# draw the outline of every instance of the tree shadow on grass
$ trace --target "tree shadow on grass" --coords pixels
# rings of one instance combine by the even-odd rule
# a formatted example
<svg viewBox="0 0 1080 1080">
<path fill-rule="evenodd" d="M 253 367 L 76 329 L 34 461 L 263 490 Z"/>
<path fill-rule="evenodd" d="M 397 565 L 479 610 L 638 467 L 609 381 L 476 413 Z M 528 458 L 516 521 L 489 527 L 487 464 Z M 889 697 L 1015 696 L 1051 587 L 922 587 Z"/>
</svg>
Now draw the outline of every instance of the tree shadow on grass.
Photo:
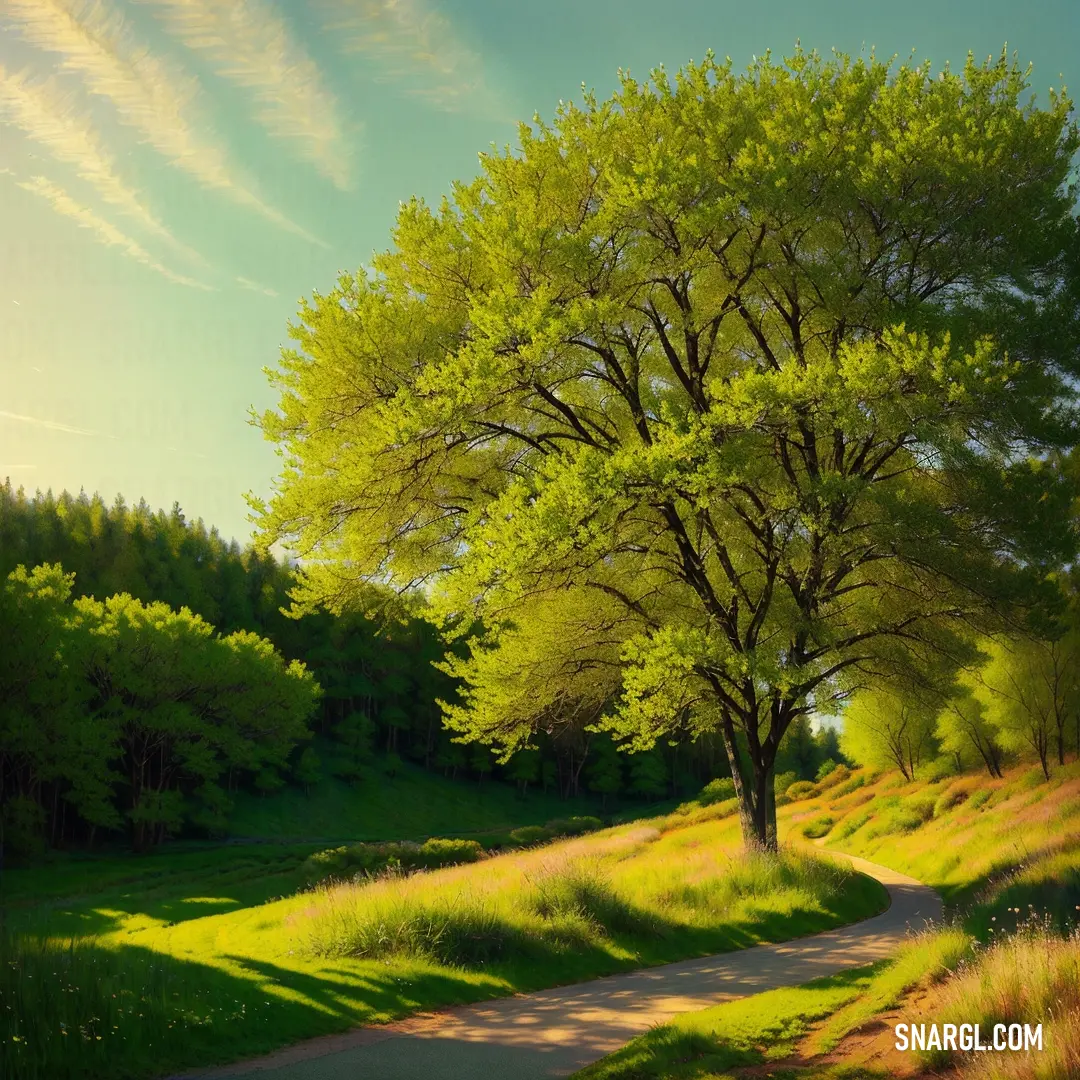
<svg viewBox="0 0 1080 1080">
<path fill-rule="evenodd" d="M 417 965 L 415 970 L 340 965 L 307 972 L 245 957 L 225 956 L 229 970 L 125 945 L 110 949 L 87 941 L 64 944 L 0 934 L 0 999 L 12 1008 L 0 1010 L 0 1075 L 20 1080 L 121 1080 L 230 1061 L 269 1051 L 300 1039 L 340 1031 L 352 1025 L 403 1016 L 419 1007 L 481 1000 L 503 989 L 494 979 Z"/>
</svg>

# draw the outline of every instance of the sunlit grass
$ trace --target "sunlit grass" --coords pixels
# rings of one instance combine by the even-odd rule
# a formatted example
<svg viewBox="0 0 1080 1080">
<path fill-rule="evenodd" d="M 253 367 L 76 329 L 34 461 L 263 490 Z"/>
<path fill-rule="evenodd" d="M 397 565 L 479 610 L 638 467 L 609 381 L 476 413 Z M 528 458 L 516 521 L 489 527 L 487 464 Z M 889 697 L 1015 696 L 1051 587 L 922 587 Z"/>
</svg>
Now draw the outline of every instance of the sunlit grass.
<svg viewBox="0 0 1080 1080">
<path fill-rule="evenodd" d="M 1035 922 L 1018 932 L 1001 938 L 956 972 L 920 1010 L 920 1020 L 931 1019 L 936 1023 L 979 1024 L 983 1040 L 989 1042 L 994 1025 L 1014 1023 L 1043 1026 L 1043 1049 L 1023 1052 L 991 1053 L 943 1051 L 919 1052 L 923 1062 L 931 1067 L 958 1066 L 960 1080 L 1068 1080 L 1080 1076 L 1080 933 L 1062 937 Z"/>
<path fill-rule="evenodd" d="M 856 997 L 871 983 L 871 968 L 854 969 L 797 987 L 777 989 L 680 1016 L 670 1022 L 653 1028 L 624 1047 L 574 1075 L 574 1080 L 644 1080 L 676 1077 L 697 1080 L 708 1080 L 740 1067 L 756 1065 L 788 1054 L 814 1021 L 831 1013 Z"/>
<path fill-rule="evenodd" d="M 778 860 L 743 858 L 736 820 L 709 806 L 710 814 L 676 815 L 484 859 L 476 863 L 318 890 L 236 906 L 243 883 L 219 890 L 228 863 L 201 867 L 184 894 L 179 876 L 163 875 L 150 900 L 139 902 L 137 881 L 106 876 L 106 892 L 71 895 L 57 907 L 21 905 L 3 940 L 3 995 L 15 1007 L 0 1011 L 0 1075 L 29 1080 L 134 1077 L 243 1057 L 310 1036 L 392 1019 L 417 1011 L 575 981 L 641 966 L 809 933 L 873 914 L 885 904 L 882 887 L 847 870 L 791 851 Z M 289 873 L 299 872 L 299 852 L 287 854 Z M 278 883 L 279 860 L 264 864 Z"/>
</svg>

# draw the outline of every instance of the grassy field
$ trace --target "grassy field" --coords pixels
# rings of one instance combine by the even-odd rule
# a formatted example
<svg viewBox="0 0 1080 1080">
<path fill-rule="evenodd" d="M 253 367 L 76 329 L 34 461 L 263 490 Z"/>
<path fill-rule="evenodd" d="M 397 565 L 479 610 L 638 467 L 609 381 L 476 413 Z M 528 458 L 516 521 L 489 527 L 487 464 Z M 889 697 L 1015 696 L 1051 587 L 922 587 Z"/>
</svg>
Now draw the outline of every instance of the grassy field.
<svg viewBox="0 0 1080 1080">
<path fill-rule="evenodd" d="M 778 990 L 687 1015 L 653 1030 L 576 1075 L 582 1080 L 705 1080 L 765 1076 L 797 1080 L 867 1080 L 890 1076 L 947 1075 L 959 1080 L 1070 1080 L 1080 1072 L 1080 769 L 1060 769 L 1048 785 L 1031 769 L 1016 769 L 998 781 L 978 776 L 946 777 L 932 783 L 906 783 L 896 775 L 840 774 L 779 809 L 782 837 L 855 853 L 908 873 L 936 887 L 947 898 L 951 925 L 910 942 L 889 961 L 796 988 Z M 899 1053 L 893 1046 L 892 1023 L 979 1021 L 986 1032 L 997 1022 L 1044 1023 L 1048 1049 L 1042 1054 Z"/>
<path fill-rule="evenodd" d="M 285 841 L 397 840 L 498 831 L 569 815 L 598 813 L 599 800 L 586 798 L 568 800 L 537 790 L 522 796 L 510 785 L 489 780 L 483 783 L 454 781 L 404 762 L 392 776 L 380 776 L 368 783 L 349 784 L 334 778 L 324 778 L 307 794 L 295 788 L 264 796 L 240 792 L 229 820 L 230 836 Z"/>
<path fill-rule="evenodd" d="M 833 865 L 791 854 L 780 862 L 743 860 L 731 807 L 717 806 L 409 877 L 293 893 L 288 887 L 310 847 L 255 845 L 146 858 L 137 871 L 128 859 L 91 869 L 59 865 L 51 888 L 48 868 L 25 872 L 8 887 L 7 927 L 0 942 L 0 996 L 9 1007 L 0 1012 L 0 1073 L 6 1078 L 137 1077 L 259 1053 L 301 1038 L 398 1017 L 423 1008 L 477 1000 L 680 958 L 796 936 L 867 916 L 885 904 L 881 886 Z M 475 950 L 477 919 L 491 945 Z"/>
<path fill-rule="evenodd" d="M 573 1080 L 747 1080 L 755 1075 L 787 1080 L 881 1080 L 885 1077 L 947 1077 L 953 1080 L 1071 1080 L 1080 1075 L 1080 936 L 1065 937 L 1032 927 L 979 950 L 969 936 L 956 928 L 924 934 L 903 947 L 892 959 L 791 988 L 779 989 L 688 1014 L 653 1029 L 575 1075 Z M 952 1050 L 896 1050 L 894 1024 L 979 1023 L 982 1041 L 989 1042 L 995 1023 L 1041 1024 L 1045 1031 L 1042 1051 L 990 1054 Z"/>
</svg>

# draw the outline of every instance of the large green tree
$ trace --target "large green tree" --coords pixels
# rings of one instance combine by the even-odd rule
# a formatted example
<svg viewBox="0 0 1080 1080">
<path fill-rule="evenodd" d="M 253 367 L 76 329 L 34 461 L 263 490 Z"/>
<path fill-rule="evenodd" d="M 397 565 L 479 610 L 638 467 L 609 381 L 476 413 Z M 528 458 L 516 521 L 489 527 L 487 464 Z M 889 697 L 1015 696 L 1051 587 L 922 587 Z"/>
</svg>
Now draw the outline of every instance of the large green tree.
<svg viewBox="0 0 1080 1080">
<path fill-rule="evenodd" d="M 563 703 L 642 749 L 673 733 L 718 732 L 726 745 L 748 844 L 776 845 L 773 765 L 790 723 L 903 666 L 908 645 L 951 649 L 955 632 L 1027 597 L 1073 550 L 1063 475 L 1039 464 L 1052 449 L 1076 443 L 1074 383 L 1080 370 L 1071 158 L 1080 143 L 1067 98 L 1052 94 L 1045 109 L 1026 101 L 1026 75 L 1005 57 L 958 73 L 799 52 L 781 64 L 765 56 L 742 76 L 711 59 L 641 85 L 626 76 L 611 100 L 562 105 L 553 124 L 521 125 L 518 149 L 482 155 L 482 173 L 434 210 L 415 198 L 401 207 L 391 250 L 303 306 L 274 379 L 281 403 L 260 421 L 285 458 L 273 500 L 257 507 L 264 544 L 284 539 L 307 567 L 298 603 L 346 607 L 373 581 L 427 589 L 432 612 L 485 628 L 485 639 L 459 668 L 466 688 L 452 719 L 464 735 L 514 750 L 540 728 L 558 727 Z"/>
</svg>

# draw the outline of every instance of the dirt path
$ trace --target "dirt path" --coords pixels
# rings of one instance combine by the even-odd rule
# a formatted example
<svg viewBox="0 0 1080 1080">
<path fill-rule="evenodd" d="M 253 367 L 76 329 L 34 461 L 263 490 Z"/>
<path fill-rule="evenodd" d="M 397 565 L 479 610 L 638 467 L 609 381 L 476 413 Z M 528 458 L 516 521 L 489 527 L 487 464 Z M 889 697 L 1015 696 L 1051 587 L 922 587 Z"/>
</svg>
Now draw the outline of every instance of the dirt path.
<svg viewBox="0 0 1080 1080">
<path fill-rule="evenodd" d="M 264 1057 L 198 1075 L 210 1078 L 245 1077 L 257 1080 L 532 1080 L 565 1076 L 625 1044 L 629 1039 L 679 1013 L 782 986 L 797 984 L 887 956 L 909 932 L 941 917 L 941 900 L 932 889 L 907 876 L 860 859 L 840 856 L 887 887 L 892 902 L 886 912 L 850 926 L 777 945 L 768 945 L 606 977 L 585 983 L 417 1016 L 397 1023 L 313 1039 Z"/>
</svg>

